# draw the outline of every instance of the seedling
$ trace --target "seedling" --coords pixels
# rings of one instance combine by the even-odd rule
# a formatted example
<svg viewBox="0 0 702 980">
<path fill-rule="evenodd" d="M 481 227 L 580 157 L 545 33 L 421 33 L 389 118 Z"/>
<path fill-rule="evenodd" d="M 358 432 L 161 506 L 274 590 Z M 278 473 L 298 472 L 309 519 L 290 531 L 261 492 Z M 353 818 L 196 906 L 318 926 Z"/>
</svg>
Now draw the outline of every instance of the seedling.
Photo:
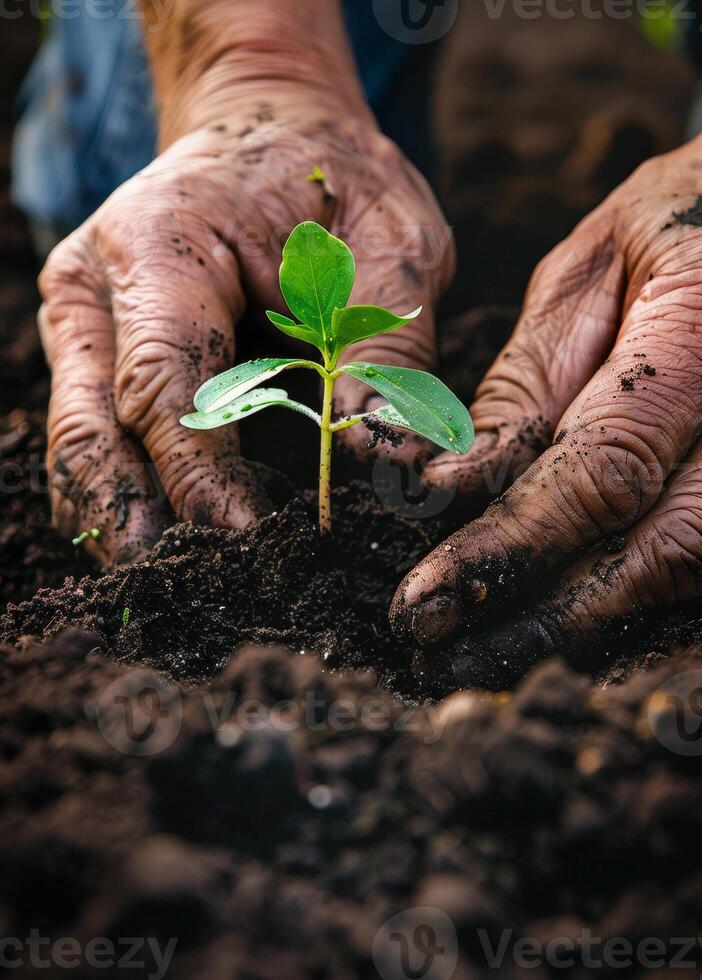
<svg viewBox="0 0 702 980">
<path fill-rule="evenodd" d="M 97 528 L 93 528 L 89 531 L 84 531 L 78 536 L 72 540 L 72 544 L 77 547 L 85 541 L 89 539 L 96 540 L 99 538 L 101 531 Z"/>
<path fill-rule="evenodd" d="M 473 441 L 473 424 L 467 409 L 440 380 L 423 371 L 357 361 L 338 365 L 341 354 L 351 345 L 366 338 L 403 327 L 420 315 L 421 308 L 403 316 L 379 307 L 347 305 L 355 279 L 355 263 L 350 247 L 311 220 L 295 227 L 284 246 L 279 278 L 282 295 L 295 319 L 269 310 L 266 316 L 283 333 L 316 347 L 322 355 L 322 364 L 301 358 L 266 358 L 243 363 L 205 382 L 194 395 L 195 411 L 179 420 L 191 429 L 208 430 L 239 421 L 266 408 L 281 406 L 303 414 L 321 427 L 319 479 L 319 526 L 322 533 L 331 531 L 331 455 L 333 435 L 370 417 L 420 434 L 446 450 L 461 454 L 469 451 Z M 344 374 L 363 381 L 389 402 L 368 415 L 354 415 L 332 420 L 334 384 Z M 278 388 L 258 388 L 260 384 L 293 367 L 314 370 L 323 378 L 322 415 L 305 405 L 289 399 L 286 391 Z"/>
</svg>

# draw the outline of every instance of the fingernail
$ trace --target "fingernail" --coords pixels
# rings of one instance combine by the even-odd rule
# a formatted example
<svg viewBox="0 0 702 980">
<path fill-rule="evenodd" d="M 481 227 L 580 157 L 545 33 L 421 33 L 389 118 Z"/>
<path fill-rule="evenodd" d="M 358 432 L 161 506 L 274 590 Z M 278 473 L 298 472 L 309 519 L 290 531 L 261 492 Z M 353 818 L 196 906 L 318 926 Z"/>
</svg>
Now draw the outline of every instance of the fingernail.
<svg viewBox="0 0 702 980">
<path fill-rule="evenodd" d="M 420 603 L 412 612 L 411 631 L 416 641 L 421 645 L 437 644 L 446 640 L 453 636 L 462 622 L 462 608 L 457 596 L 449 593 L 434 596 Z"/>
</svg>

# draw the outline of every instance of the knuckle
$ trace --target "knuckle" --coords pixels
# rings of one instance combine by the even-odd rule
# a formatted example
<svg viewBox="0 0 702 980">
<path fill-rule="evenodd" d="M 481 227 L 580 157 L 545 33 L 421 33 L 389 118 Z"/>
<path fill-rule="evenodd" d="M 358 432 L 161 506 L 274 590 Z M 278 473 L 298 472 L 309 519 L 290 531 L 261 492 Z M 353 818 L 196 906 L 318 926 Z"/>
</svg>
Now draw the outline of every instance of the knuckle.
<svg viewBox="0 0 702 980">
<path fill-rule="evenodd" d="M 698 597 L 702 588 L 702 507 L 692 503 L 669 509 L 654 522 L 648 523 L 636 536 L 636 544 L 643 574 L 636 576 L 640 601 L 644 604 L 678 602 Z"/>
<path fill-rule="evenodd" d="M 371 151 L 374 157 L 383 168 L 390 167 L 394 168 L 405 165 L 405 156 L 393 140 L 382 133 L 375 133 L 372 138 Z M 390 170 L 391 173 L 396 171 Z"/>
<path fill-rule="evenodd" d="M 205 219 L 190 211 L 184 216 L 183 201 L 192 191 L 184 186 L 182 176 L 171 178 L 166 174 L 153 175 L 158 181 L 158 187 L 142 175 L 135 177 L 112 195 L 97 215 L 94 229 L 95 247 L 103 263 L 117 275 L 129 273 L 134 266 L 148 264 L 150 259 L 172 251 L 175 240 L 196 237 L 206 226 Z"/>
<path fill-rule="evenodd" d="M 90 412 L 76 404 L 51 421 L 47 459 L 47 465 L 52 494 L 78 503 L 89 485 L 99 465 L 95 454 L 99 438 L 99 429 L 94 423 Z"/>
<path fill-rule="evenodd" d="M 647 184 L 657 182 L 661 169 L 665 162 L 666 155 L 656 155 L 648 158 L 637 166 L 631 175 L 628 179 L 627 184 L 633 185 L 642 183 Z"/>
<path fill-rule="evenodd" d="M 667 561 L 679 562 L 685 555 L 692 556 L 698 561 L 702 561 L 702 506 L 694 505 L 690 505 L 666 512 L 665 519 L 657 524 L 654 529 L 656 552 Z"/>
<path fill-rule="evenodd" d="M 49 255 L 38 278 L 39 291 L 45 303 L 50 306 L 58 300 L 69 299 L 72 291 L 78 286 L 84 285 L 89 263 L 88 246 L 80 232 L 76 232 L 56 246 Z"/>
<path fill-rule="evenodd" d="M 652 448 L 640 437 L 628 433 L 620 435 L 618 443 L 610 442 L 593 446 L 578 456 L 582 478 L 579 482 L 583 497 L 585 509 L 593 508 L 592 512 L 597 523 L 605 529 L 629 526 L 650 509 L 660 495 L 664 480 L 663 470 Z"/>
<path fill-rule="evenodd" d="M 114 393 L 117 418 L 124 427 L 140 435 L 150 428 L 159 409 L 159 405 L 172 373 L 173 359 L 173 347 L 166 341 L 144 341 L 135 345 L 121 361 L 116 372 Z M 172 405 L 174 414 L 178 407 Z"/>
</svg>

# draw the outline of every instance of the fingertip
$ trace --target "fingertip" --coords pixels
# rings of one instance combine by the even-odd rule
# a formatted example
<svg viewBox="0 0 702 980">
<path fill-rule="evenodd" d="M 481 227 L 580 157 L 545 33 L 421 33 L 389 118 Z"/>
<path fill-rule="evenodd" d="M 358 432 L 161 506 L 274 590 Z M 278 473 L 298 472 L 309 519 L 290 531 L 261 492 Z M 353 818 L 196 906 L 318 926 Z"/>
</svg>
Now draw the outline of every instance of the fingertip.
<svg viewBox="0 0 702 980">
<path fill-rule="evenodd" d="M 437 570 L 435 561 L 431 555 L 407 575 L 397 590 L 392 602 L 389 615 L 391 627 L 397 635 L 415 642 L 422 646 L 434 646 L 445 642 L 453 637 L 463 624 L 464 616 L 463 604 L 456 592 L 445 586 L 441 587 L 442 574 Z"/>
<path fill-rule="evenodd" d="M 463 611 L 461 602 L 455 594 L 437 594 L 420 602 L 413 607 L 409 619 L 409 623 L 413 639 L 421 646 L 435 646 L 445 643 L 457 634 L 463 621 Z"/>
</svg>

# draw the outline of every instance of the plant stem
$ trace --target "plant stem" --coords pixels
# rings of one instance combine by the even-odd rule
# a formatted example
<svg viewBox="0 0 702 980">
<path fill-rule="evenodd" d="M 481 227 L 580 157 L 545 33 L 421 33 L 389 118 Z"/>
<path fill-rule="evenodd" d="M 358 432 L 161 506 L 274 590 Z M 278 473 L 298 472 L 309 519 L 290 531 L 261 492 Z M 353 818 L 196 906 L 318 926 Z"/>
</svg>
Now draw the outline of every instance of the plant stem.
<svg viewBox="0 0 702 980">
<path fill-rule="evenodd" d="M 331 532 L 331 462 L 333 434 L 331 428 L 331 421 L 333 402 L 333 395 L 335 380 L 330 374 L 324 378 L 323 403 L 321 424 L 319 491 L 319 529 L 322 534 L 327 534 Z"/>
</svg>

